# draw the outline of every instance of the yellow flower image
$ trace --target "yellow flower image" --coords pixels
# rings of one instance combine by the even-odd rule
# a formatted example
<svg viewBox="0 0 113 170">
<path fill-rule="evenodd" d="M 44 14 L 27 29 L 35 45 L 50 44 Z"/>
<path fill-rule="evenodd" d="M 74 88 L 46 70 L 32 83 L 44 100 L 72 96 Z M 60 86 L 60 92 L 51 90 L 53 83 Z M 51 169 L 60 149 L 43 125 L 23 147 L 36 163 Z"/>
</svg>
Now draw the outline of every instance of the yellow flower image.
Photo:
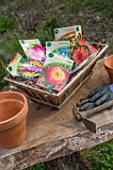
<svg viewBox="0 0 113 170">
<path fill-rule="evenodd" d="M 37 66 L 43 68 L 44 67 L 42 63 L 35 61 L 30 61 L 29 64 L 31 64 L 35 66 Z"/>
<path fill-rule="evenodd" d="M 61 68 L 57 68 L 53 69 L 53 71 L 51 73 L 51 77 L 52 75 L 53 79 L 58 81 L 65 78 L 65 74 L 66 73 L 62 72 Z"/>
<path fill-rule="evenodd" d="M 26 76 L 31 77 L 36 76 L 39 75 L 34 72 L 24 72 L 23 75 Z"/>
</svg>

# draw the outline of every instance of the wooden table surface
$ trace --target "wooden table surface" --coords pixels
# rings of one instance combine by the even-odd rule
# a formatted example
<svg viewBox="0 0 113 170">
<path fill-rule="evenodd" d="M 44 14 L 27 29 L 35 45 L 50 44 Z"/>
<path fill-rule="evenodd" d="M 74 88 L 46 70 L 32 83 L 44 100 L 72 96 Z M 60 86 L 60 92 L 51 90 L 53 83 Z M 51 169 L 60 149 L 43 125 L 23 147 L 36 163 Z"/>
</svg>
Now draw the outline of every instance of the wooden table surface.
<svg viewBox="0 0 113 170">
<path fill-rule="evenodd" d="M 101 114 L 97 114 L 96 116 L 92 118 L 97 124 L 98 130 L 96 134 L 93 133 L 86 129 L 82 122 L 77 122 L 74 117 L 72 110 L 73 108 L 73 103 L 75 106 L 79 99 L 84 97 L 89 94 L 90 91 L 95 88 L 101 86 L 105 84 L 110 84 L 108 76 L 104 68 L 103 63 L 99 61 L 96 65 L 93 70 L 93 74 L 91 77 L 65 105 L 59 110 L 47 106 L 43 106 L 29 101 L 29 112 L 27 118 L 27 136 L 25 142 L 20 146 L 16 148 L 12 149 L 4 149 L 0 148 L 0 170 L 13 170 L 11 169 L 18 170 L 24 168 L 31 165 L 35 163 L 43 162 L 63 156 L 70 154 L 76 151 L 79 151 L 85 148 L 93 146 L 106 141 L 113 138 L 113 120 L 112 111 L 105 111 Z"/>
</svg>

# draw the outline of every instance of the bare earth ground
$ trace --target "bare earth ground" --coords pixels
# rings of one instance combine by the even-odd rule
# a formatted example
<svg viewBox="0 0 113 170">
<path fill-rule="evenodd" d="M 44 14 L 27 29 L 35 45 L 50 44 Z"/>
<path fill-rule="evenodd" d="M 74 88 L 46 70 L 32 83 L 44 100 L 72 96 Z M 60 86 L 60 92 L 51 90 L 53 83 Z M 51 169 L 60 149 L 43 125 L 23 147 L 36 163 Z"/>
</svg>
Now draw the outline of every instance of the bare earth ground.
<svg viewBox="0 0 113 170">
<path fill-rule="evenodd" d="M 20 2 L 21 1 L 17 0 L 16 1 L 12 0 L 11 3 L 7 2 L 6 5 L 1 5 L 0 8 L 0 12 L 2 15 L 6 15 L 15 17 L 19 22 L 18 26 L 15 26 L 15 29 L 11 32 L 8 33 L 11 38 L 17 38 L 17 40 L 20 38 L 31 38 L 35 37 L 42 38 L 46 40 L 52 40 L 51 36 L 49 36 L 50 30 L 52 30 L 58 26 L 60 27 L 74 25 L 80 25 L 82 26 L 83 34 L 83 38 L 88 41 L 93 41 L 98 42 L 105 43 L 109 44 L 109 48 L 108 53 L 110 54 L 112 53 L 113 33 L 113 2 L 109 0 L 94 0 L 96 1 L 90 0 L 76 0 L 76 2 L 73 0 L 67 0 L 69 1 L 63 0 L 38 0 L 30 1 L 32 0 L 27 0 L 27 4 L 25 0 L 20 3 Z M 3 45 L 4 41 L 1 35 L 0 40 L 0 44 L 2 49 L 4 48 Z M 15 49 L 10 52 L 10 50 L 7 52 L 12 54 L 13 56 L 16 53 Z M 12 51 L 14 51 L 14 54 L 13 53 Z M 7 49 L 4 50 L 7 51 Z"/>
</svg>

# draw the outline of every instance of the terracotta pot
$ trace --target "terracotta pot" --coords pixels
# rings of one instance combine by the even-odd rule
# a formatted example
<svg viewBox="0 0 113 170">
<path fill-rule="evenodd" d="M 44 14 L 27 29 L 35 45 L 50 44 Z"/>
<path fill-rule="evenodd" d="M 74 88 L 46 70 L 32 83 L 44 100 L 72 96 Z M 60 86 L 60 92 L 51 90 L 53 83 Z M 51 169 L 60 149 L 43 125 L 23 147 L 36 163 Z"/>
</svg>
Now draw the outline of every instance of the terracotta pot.
<svg viewBox="0 0 113 170">
<path fill-rule="evenodd" d="M 22 94 L 21 93 L 12 91 L 13 92 L 6 91 L 8 92 L 1 92 L 0 95 L 0 147 L 7 148 L 13 148 L 20 145 L 25 139 L 26 135 L 26 116 L 28 111 L 28 107 L 26 97 Z"/>
<path fill-rule="evenodd" d="M 108 56 L 106 59 L 105 57 L 104 64 L 105 68 L 108 73 L 110 80 L 111 83 L 113 83 L 113 55 Z"/>
</svg>

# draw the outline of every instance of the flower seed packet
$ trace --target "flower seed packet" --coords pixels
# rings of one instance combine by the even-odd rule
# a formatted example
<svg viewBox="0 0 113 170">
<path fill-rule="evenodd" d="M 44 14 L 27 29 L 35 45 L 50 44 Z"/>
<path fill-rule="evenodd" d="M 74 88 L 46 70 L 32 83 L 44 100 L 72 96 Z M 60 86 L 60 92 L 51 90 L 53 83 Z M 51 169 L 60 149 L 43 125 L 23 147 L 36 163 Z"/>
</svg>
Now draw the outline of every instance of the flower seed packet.
<svg viewBox="0 0 113 170">
<path fill-rule="evenodd" d="M 49 41 L 51 42 L 46 42 L 46 53 L 47 57 L 49 55 L 51 55 L 51 53 L 56 54 L 62 57 L 66 58 L 70 58 L 70 41 Z"/>
<path fill-rule="evenodd" d="M 89 58 L 96 56 L 96 53 L 97 49 L 87 42 L 82 39 L 78 38 L 77 37 L 77 41 L 74 47 L 73 53 L 71 57 L 74 61 L 75 65 L 76 66 L 77 66 L 86 59 Z"/>
<path fill-rule="evenodd" d="M 78 38 L 82 38 L 82 29 L 80 25 L 77 25 L 73 26 L 59 28 L 55 28 L 54 30 L 55 40 L 58 41 L 70 41 L 70 51 L 72 54 L 73 50 L 73 46 L 75 45 L 76 39 L 76 38 L 80 37 Z"/>
<path fill-rule="evenodd" d="M 72 41 L 73 38 L 77 38 L 78 36 L 81 37 L 82 37 L 82 30 L 80 25 L 74 25 L 76 26 L 71 26 L 59 28 L 55 28 L 54 30 L 55 40 L 58 41 L 62 41 L 63 40 L 68 41 Z"/>
<path fill-rule="evenodd" d="M 18 77 L 18 76 L 30 79 L 34 78 L 39 76 L 40 72 L 44 71 L 43 70 L 43 66 L 44 68 L 43 64 L 42 64 L 39 62 L 35 60 L 26 59 L 22 57 L 18 52 L 14 57 L 10 64 L 8 65 L 7 69 L 10 74 L 14 77 Z"/>
<path fill-rule="evenodd" d="M 61 91 L 62 87 L 63 89 L 66 84 L 67 84 L 70 74 L 73 64 L 73 61 L 69 59 L 59 56 L 58 55 L 53 53 L 53 55 L 47 57 L 44 64 L 45 68 L 44 66 L 44 71 L 42 72 L 40 76 L 37 80 L 36 85 L 38 85 L 42 87 L 44 87 L 50 90 Z"/>
<path fill-rule="evenodd" d="M 35 40 L 19 40 L 20 43 L 27 57 L 27 58 L 39 61 L 43 63 L 44 63 L 46 57 L 46 53 L 45 50 L 40 43 L 41 42 L 37 39 L 33 39 Z"/>
</svg>

